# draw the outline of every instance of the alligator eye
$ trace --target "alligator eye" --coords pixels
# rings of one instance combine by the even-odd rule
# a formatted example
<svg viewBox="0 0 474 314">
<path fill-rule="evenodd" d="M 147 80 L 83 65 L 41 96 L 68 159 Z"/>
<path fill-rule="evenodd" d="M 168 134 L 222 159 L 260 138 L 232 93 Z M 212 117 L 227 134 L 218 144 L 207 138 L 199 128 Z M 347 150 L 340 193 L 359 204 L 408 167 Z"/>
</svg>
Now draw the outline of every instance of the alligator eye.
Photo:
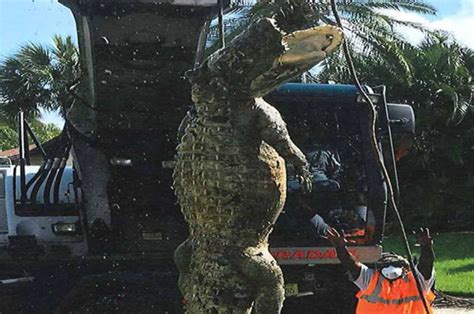
<svg viewBox="0 0 474 314">
<path fill-rule="evenodd" d="M 327 39 L 331 41 L 334 39 L 334 35 L 330 34 L 327 34 L 326 36 L 326 40 Z"/>
</svg>

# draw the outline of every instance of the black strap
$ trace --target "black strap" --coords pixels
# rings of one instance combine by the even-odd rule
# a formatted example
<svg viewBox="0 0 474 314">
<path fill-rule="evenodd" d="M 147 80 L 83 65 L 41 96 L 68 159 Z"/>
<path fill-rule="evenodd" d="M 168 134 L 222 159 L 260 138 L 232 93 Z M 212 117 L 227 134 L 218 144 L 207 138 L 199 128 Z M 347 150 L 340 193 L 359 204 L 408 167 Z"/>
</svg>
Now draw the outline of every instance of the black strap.
<svg viewBox="0 0 474 314">
<path fill-rule="evenodd" d="M 71 123 L 67 117 L 65 119 L 65 124 L 68 132 L 71 132 L 74 138 L 79 140 L 85 143 L 91 147 L 97 147 L 100 140 L 96 137 L 92 138 L 84 134 L 80 131 Z"/>
</svg>

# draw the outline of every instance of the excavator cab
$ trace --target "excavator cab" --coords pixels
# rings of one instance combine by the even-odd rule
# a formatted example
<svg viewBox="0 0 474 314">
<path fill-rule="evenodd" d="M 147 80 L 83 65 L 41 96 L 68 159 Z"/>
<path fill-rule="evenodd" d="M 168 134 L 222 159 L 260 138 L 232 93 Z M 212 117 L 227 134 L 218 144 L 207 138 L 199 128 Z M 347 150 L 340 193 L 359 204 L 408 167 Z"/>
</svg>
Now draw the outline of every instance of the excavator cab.
<svg viewBox="0 0 474 314">
<path fill-rule="evenodd" d="M 327 229 L 333 227 L 345 233 L 354 243 L 349 249 L 362 263 L 374 263 L 382 254 L 382 244 L 387 206 L 387 188 L 377 161 L 377 156 L 370 143 L 372 132 L 368 103 L 364 102 L 356 87 L 352 85 L 310 84 L 289 83 L 281 86 L 267 96 L 266 100 L 279 110 L 287 124 L 291 138 L 307 157 L 309 163 L 313 186 L 310 193 L 303 192 L 291 164 L 287 164 L 288 181 L 287 186 L 287 201 L 270 237 L 270 251 L 283 269 L 289 301 L 285 308 L 290 309 L 291 297 L 318 295 L 321 301 L 320 290 L 331 291 L 336 282 L 346 282 L 335 251 L 325 236 Z M 414 113 L 409 105 L 390 104 L 385 101 L 385 87 L 364 87 L 377 107 L 376 138 L 397 194 L 398 186 L 394 140 L 396 134 L 409 135 L 414 133 Z M 349 291 L 344 297 L 352 298 L 354 291 Z"/>
<path fill-rule="evenodd" d="M 303 192 L 291 164 L 287 165 L 288 178 L 287 191 L 287 202 L 271 237 L 273 246 L 291 248 L 330 247 L 324 236 L 328 228 L 333 227 L 341 231 L 354 241 L 359 249 L 358 253 L 368 262 L 376 260 L 381 252 L 381 243 L 385 220 L 387 196 L 386 186 L 377 162 L 377 156 L 370 145 L 371 125 L 369 118 L 369 105 L 362 101 L 355 86 L 350 85 L 306 84 L 289 83 L 282 86 L 270 94 L 266 99 L 278 109 L 288 125 L 290 136 L 307 157 L 312 177 L 312 189 L 309 194 Z M 386 104 L 385 99 L 385 92 L 383 88 L 373 89 L 366 87 L 377 107 L 378 113 L 376 137 L 395 186 L 398 186 L 392 130 L 393 124 L 395 133 L 412 132 L 414 127 L 414 115 L 410 106 Z M 319 254 L 308 249 L 296 257 L 298 262 L 317 263 Z M 290 252 L 276 250 L 274 256 L 282 262 L 293 259 Z M 321 251 L 326 254 L 325 262 L 338 262 L 333 254 Z"/>
</svg>

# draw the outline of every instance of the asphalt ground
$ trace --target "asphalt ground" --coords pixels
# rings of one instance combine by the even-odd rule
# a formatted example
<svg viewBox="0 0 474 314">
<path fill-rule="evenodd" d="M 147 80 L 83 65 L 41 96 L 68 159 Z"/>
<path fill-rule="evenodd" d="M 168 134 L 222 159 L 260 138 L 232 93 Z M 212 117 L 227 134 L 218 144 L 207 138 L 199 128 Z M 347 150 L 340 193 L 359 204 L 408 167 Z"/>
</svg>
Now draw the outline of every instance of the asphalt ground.
<svg viewBox="0 0 474 314">
<path fill-rule="evenodd" d="M 435 309 L 434 313 L 435 312 L 437 314 L 461 314 L 474 313 L 474 309 L 453 308 L 443 308 L 441 309 Z"/>
</svg>

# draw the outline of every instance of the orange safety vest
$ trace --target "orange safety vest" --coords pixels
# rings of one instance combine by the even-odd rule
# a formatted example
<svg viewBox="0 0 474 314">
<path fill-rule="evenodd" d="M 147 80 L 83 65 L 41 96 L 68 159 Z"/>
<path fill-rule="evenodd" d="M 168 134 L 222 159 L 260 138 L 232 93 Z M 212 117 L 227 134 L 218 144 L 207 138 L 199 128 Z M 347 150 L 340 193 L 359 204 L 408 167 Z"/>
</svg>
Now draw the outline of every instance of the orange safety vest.
<svg viewBox="0 0 474 314">
<path fill-rule="evenodd" d="M 379 271 L 376 271 L 366 290 L 360 290 L 357 296 L 358 302 L 356 314 L 426 314 L 424 307 L 423 302 L 420 298 L 413 273 L 410 271 L 407 275 L 392 282 L 384 278 Z M 434 294 L 431 290 L 424 295 L 429 306 L 430 314 L 434 313 L 430 304 L 436 299 Z"/>
</svg>

